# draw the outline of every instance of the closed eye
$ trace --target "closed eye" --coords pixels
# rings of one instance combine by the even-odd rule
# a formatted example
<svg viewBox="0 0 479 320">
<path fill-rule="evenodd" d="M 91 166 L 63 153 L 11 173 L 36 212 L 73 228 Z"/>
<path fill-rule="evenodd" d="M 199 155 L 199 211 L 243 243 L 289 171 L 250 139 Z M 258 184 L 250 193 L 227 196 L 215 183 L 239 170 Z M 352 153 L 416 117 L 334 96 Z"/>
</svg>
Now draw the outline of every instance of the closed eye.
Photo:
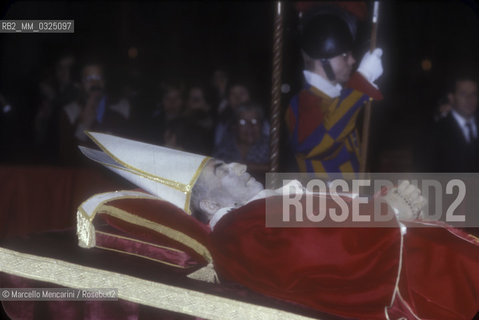
<svg viewBox="0 0 479 320">
<path fill-rule="evenodd" d="M 221 163 L 216 163 L 214 166 L 214 175 L 217 176 L 219 175 L 217 174 L 223 175 L 225 173 L 224 166 L 223 168 L 224 164 L 225 163 L 223 163 L 219 162 Z"/>
</svg>

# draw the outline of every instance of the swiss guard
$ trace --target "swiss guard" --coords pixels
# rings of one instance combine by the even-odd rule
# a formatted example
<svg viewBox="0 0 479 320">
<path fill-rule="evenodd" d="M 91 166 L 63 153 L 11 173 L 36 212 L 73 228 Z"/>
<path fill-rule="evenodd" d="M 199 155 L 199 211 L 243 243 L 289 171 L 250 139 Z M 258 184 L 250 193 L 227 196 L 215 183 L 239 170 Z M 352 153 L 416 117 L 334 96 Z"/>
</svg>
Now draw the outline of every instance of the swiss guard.
<svg viewBox="0 0 479 320">
<path fill-rule="evenodd" d="M 359 139 L 356 124 L 357 117 L 365 103 L 371 99 L 382 100 L 382 95 L 374 81 L 382 75 L 383 71 L 381 60 L 382 50 L 378 48 L 371 52 L 367 52 L 361 60 L 358 69 L 354 72 L 356 61 L 352 54 L 355 32 L 355 23 L 339 10 L 314 10 L 314 13 L 305 14 L 301 19 L 300 32 L 300 44 L 304 67 L 303 71 L 305 86 L 291 101 L 286 113 L 286 119 L 292 152 L 293 152 L 300 172 L 322 172 L 333 173 L 358 172 L 360 155 Z"/>
</svg>

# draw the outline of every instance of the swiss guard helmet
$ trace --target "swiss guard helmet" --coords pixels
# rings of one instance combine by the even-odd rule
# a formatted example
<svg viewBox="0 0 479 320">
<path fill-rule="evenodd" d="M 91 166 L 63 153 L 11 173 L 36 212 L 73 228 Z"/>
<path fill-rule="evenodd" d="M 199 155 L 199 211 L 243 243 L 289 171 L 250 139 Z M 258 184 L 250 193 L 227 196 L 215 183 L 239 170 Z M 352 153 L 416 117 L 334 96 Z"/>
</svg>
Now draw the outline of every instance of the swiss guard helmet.
<svg viewBox="0 0 479 320">
<path fill-rule="evenodd" d="M 335 77 L 329 62 L 329 59 L 352 50 L 354 40 L 349 27 L 343 19 L 333 14 L 319 14 L 305 21 L 301 29 L 300 44 L 304 52 L 313 59 L 320 60 L 328 78 L 333 81 Z"/>
</svg>

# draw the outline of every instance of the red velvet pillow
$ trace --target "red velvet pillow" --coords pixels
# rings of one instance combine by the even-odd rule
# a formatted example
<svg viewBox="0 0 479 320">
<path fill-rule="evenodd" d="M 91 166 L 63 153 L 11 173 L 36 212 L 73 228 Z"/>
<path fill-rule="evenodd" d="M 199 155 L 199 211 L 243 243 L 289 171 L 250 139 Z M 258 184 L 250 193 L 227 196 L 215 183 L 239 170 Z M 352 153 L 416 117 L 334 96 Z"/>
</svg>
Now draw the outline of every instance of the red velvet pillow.
<svg viewBox="0 0 479 320">
<path fill-rule="evenodd" d="M 94 220 L 96 241 L 96 247 L 104 249 L 122 252 L 158 262 L 179 272 L 189 273 L 206 265 L 212 261 L 210 250 L 209 237 L 210 227 L 200 222 L 177 207 L 163 200 L 149 199 L 117 199 L 105 203 L 100 207 Z"/>
</svg>

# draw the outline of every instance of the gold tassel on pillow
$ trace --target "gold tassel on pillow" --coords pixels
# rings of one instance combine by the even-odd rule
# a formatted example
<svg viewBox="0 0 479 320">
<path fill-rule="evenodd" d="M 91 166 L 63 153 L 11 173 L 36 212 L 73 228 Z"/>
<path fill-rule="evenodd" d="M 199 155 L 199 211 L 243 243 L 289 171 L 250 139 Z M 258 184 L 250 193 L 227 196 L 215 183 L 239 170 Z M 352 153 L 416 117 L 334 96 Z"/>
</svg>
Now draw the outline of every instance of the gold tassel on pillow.
<svg viewBox="0 0 479 320">
<path fill-rule="evenodd" d="M 96 242 L 95 232 L 95 228 L 91 220 L 81 210 L 77 210 L 77 229 L 78 243 L 80 247 L 87 248 L 91 248 L 95 246 Z"/>
<path fill-rule="evenodd" d="M 220 283 L 219 279 L 215 270 L 212 262 L 211 261 L 208 265 L 188 275 L 187 277 L 193 279 L 207 282 L 212 283 Z"/>
</svg>

